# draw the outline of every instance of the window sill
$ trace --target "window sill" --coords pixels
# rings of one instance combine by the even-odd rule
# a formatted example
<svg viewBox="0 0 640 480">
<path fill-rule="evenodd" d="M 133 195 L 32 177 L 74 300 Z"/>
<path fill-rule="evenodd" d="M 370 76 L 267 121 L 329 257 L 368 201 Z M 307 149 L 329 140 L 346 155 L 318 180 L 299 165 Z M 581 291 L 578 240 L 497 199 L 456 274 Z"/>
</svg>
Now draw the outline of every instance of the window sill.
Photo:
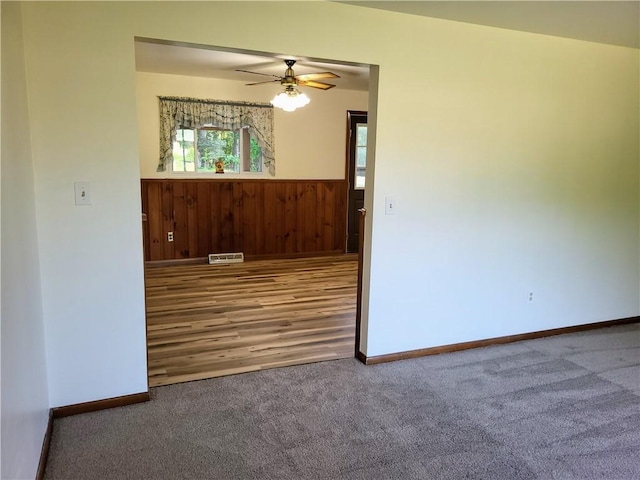
<svg viewBox="0 0 640 480">
<path fill-rule="evenodd" d="M 265 172 L 253 173 L 225 173 L 221 174 L 211 173 L 178 172 L 165 172 L 162 178 L 183 179 L 256 179 L 269 179 L 274 177 Z"/>
</svg>

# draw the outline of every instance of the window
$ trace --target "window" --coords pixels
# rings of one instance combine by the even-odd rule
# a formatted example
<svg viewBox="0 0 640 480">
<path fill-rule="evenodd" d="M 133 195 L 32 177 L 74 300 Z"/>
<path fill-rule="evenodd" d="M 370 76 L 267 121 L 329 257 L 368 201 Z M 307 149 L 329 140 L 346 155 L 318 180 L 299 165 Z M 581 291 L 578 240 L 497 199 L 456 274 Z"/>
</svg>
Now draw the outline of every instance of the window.
<svg viewBox="0 0 640 480">
<path fill-rule="evenodd" d="M 273 106 L 268 104 L 175 97 L 159 97 L 160 117 L 160 135 L 158 173 L 169 170 L 177 172 L 204 172 L 211 171 L 211 164 L 207 169 L 207 161 L 215 157 L 214 163 L 223 167 L 223 171 L 238 173 L 251 172 L 263 172 L 275 176 L 275 161 L 273 147 Z M 180 158 L 174 163 L 174 150 Z M 185 132 L 191 130 L 193 135 Z"/>
<path fill-rule="evenodd" d="M 217 160 L 222 161 L 225 173 L 262 173 L 262 152 L 258 143 L 250 134 L 248 128 L 243 128 L 236 130 L 227 130 L 210 126 L 205 126 L 200 128 L 180 128 L 176 130 L 176 138 L 173 144 L 173 158 L 172 171 L 180 172 L 215 173 Z"/>
<path fill-rule="evenodd" d="M 365 183 L 366 161 L 367 139 L 367 123 L 356 123 L 356 143 L 355 147 L 356 153 L 355 189 L 365 189 Z"/>
</svg>

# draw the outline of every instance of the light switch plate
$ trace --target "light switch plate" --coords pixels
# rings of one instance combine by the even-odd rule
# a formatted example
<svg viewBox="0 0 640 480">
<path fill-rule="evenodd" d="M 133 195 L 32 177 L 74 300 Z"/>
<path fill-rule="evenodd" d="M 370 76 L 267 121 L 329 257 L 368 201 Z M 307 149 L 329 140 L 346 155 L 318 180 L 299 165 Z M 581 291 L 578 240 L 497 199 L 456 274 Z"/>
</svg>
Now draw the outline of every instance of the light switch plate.
<svg viewBox="0 0 640 480">
<path fill-rule="evenodd" d="M 386 196 L 388 197 L 385 197 L 385 215 L 395 215 L 397 208 L 395 197 Z"/>
<path fill-rule="evenodd" d="M 90 186 L 89 182 L 80 181 L 74 182 L 75 202 L 75 206 L 90 206 L 91 204 Z"/>
</svg>

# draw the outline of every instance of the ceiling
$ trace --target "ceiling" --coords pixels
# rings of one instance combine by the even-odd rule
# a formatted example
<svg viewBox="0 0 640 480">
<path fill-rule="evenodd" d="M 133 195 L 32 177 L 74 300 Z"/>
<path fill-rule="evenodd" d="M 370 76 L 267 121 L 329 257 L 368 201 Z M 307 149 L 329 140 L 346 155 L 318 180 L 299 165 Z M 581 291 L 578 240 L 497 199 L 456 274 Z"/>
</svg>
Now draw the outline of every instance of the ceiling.
<svg viewBox="0 0 640 480">
<path fill-rule="evenodd" d="M 137 71 L 237 80 L 249 83 L 266 81 L 270 78 L 235 71 L 238 69 L 254 71 L 262 74 L 283 76 L 286 68 L 283 59 L 297 59 L 294 69 L 296 74 L 303 74 L 330 71 L 336 73 L 341 78 L 327 79 L 326 83 L 336 84 L 335 88 L 368 91 L 369 66 L 337 63 L 290 55 L 272 55 L 267 53 L 234 51 L 182 44 L 160 42 L 146 39 L 137 39 L 135 45 L 136 67 Z"/>
<path fill-rule="evenodd" d="M 499 1 L 471 1 L 351 1 L 339 2 L 358 6 L 385 10 L 516 30 L 635 48 L 640 48 L 640 0 L 618 1 L 614 0 L 598 1 L 531 1 L 521 0 Z"/>
<path fill-rule="evenodd" d="M 357 1 L 339 2 L 366 8 L 372 8 L 530 32 L 635 48 L 640 48 L 640 0 L 628 1 L 468 1 Z M 144 39 L 137 39 L 135 46 L 136 52 L 136 67 L 138 71 L 238 80 L 248 83 L 263 81 L 268 77 L 237 72 L 237 69 L 253 71 L 264 74 L 282 76 L 286 67 L 282 60 L 286 58 L 296 59 L 295 72 L 301 74 L 332 71 L 341 77 L 329 80 L 339 89 L 368 90 L 369 67 L 365 65 L 338 63 L 333 61 L 258 52 L 249 52 Z"/>
</svg>

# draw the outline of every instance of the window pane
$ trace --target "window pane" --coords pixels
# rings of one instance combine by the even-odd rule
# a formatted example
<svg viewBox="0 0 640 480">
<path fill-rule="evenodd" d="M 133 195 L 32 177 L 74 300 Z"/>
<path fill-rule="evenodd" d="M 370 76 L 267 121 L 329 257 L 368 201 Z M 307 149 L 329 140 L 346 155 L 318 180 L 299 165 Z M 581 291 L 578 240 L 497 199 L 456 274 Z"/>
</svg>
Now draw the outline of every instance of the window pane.
<svg viewBox="0 0 640 480">
<path fill-rule="evenodd" d="M 230 131 L 220 131 L 220 137 L 222 141 L 222 154 L 221 158 L 224 163 L 224 171 L 230 173 L 236 173 L 240 172 L 240 145 L 239 132 Z"/>
<path fill-rule="evenodd" d="M 356 152 L 356 163 L 357 167 L 366 167 L 366 147 L 357 147 Z"/>
<path fill-rule="evenodd" d="M 223 163 L 225 172 L 239 172 L 239 141 L 237 132 L 226 130 L 220 130 L 213 128 L 203 128 L 198 131 L 197 139 L 198 163 L 198 172 L 215 172 L 215 163 L 220 159 Z"/>
<path fill-rule="evenodd" d="M 197 130 L 197 137 L 198 167 L 198 172 L 215 172 L 216 150 L 216 131 L 208 130 Z"/>
<path fill-rule="evenodd" d="M 356 124 L 356 136 L 357 146 L 366 146 L 367 142 L 367 124 L 363 124 L 359 123 L 360 124 Z"/>
<path fill-rule="evenodd" d="M 363 168 L 357 168 L 356 170 L 355 185 L 355 189 L 364 189 L 365 187 L 365 169 Z"/>
<path fill-rule="evenodd" d="M 173 171 L 180 172 L 195 172 L 194 130 L 188 129 L 178 129 L 176 132 L 176 139 L 173 144 Z"/>
<path fill-rule="evenodd" d="M 355 189 L 365 189 L 366 158 L 367 152 L 367 123 L 360 123 L 356 125 L 356 161 L 355 184 Z"/>
<path fill-rule="evenodd" d="M 250 140 L 250 167 L 249 171 L 255 173 L 262 172 L 262 152 L 260 146 L 255 138 L 251 137 Z"/>
<path fill-rule="evenodd" d="M 364 189 L 365 187 L 366 158 L 366 146 L 357 146 L 356 149 L 356 161 L 355 184 L 355 189 Z"/>
<path fill-rule="evenodd" d="M 178 129 L 176 133 L 176 140 L 173 146 L 173 171 L 180 172 L 216 173 L 216 162 L 221 161 L 224 166 L 224 172 L 231 173 L 251 172 L 256 173 L 262 172 L 262 152 L 256 139 L 249 136 L 248 127 L 236 131 L 220 129 L 212 126 L 207 126 L 197 129 Z"/>
</svg>

